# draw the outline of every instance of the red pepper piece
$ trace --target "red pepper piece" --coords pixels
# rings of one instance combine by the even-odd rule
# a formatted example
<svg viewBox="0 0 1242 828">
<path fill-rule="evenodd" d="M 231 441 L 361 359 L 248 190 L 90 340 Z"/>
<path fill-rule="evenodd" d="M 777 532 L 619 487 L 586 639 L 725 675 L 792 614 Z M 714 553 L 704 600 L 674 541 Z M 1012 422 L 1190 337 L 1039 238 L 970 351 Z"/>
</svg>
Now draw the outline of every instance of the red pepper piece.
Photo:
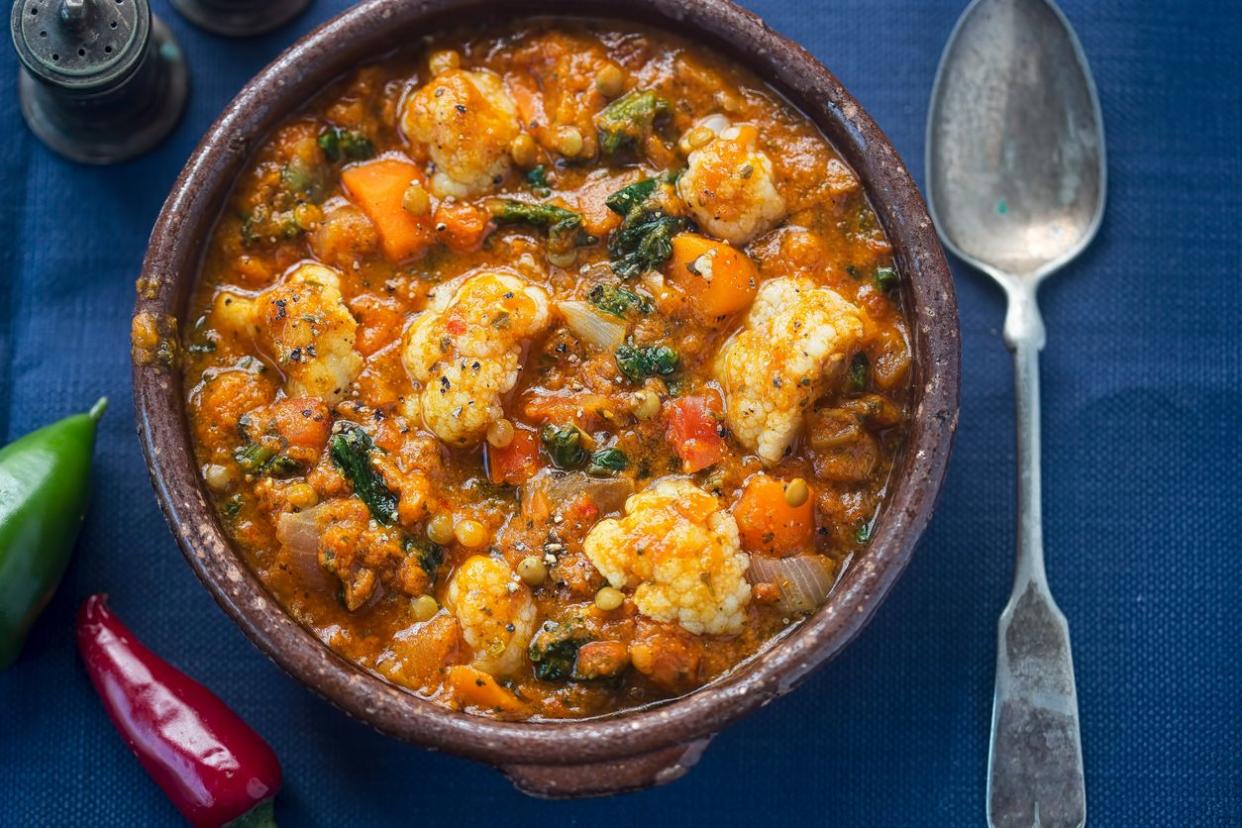
<svg viewBox="0 0 1242 828">
<path fill-rule="evenodd" d="M 535 432 L 519 425 L 515 429 L 512 441 L 505 448 L 497 448 L 487 443 L 485 450 L 485 461 L 489 476 L 492 482 L 499 485 L 513 485 L 518 486 L 524 483 L 538 471 L 539 463 L 539 442 Z"/>
<path fill-rule="evenodd" d="M 196 826 L 244 825 L 248 826 L 275 825 L 270 806 L 281 785 L 281 767 L 269 745 L 215 695 L 144 647 L 107 607 L 105 594 L 88 597 L 78 612 L 76 629 L 79 651 L 88 674 L 113 723 L 145 769 L 189 822 Z"/>
</svg>

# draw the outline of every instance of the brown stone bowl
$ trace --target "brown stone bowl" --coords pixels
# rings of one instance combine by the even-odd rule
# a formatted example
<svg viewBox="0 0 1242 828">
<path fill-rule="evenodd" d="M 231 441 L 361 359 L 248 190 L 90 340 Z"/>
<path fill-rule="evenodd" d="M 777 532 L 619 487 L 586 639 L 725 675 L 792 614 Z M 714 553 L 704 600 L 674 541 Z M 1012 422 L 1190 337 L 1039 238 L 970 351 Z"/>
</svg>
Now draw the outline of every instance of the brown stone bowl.
<svg viewBox="0 0 1242 828">
<path fill-rule="evenodd" d="M 394 737 L 495 764 L 526 793 L 556 797 L 606 794 L 672 781 L 693 765 L 712 736 L 733 721 L 788 692 L 817 667 L 836 655 L 863 627 L 908 562 L 933 510 L 946 468 L 958 414 L 959 332 L 951 277 L 922 197 L 885 136 L 831 73 L 800 47 L 774 33 L 759 18 L 724 0 L 365 0 L 294 44 L 243 89 L 204 137 L 172 189 L 152 233 L 135 306 L 134 389 L 139 433 L 160 505 L 192 568 L 214 597 L 256 645 L 290 674 L 349 714 Z M 338 656 L 281 608 L 244 563 L 215 517 L 193 459 L 177 357 L 179 336 L 210 232 L 233 184 L 256 147 L 272 128 L 346 70 L 444 25 L 494 14 L 558 14 L 627 19 L 670 29 L 728 54 L 766 80 L 815 121 L 861 178 L 893 245 L 913 329 L 914 381 L 912 426 L 867 553 L 851 567 L 820 610 L 773 645 L 712 683 L 675 701 L 587 720 L 529 723 L 497 721 L 447 709 L 386 681 Z"/>
</svg>

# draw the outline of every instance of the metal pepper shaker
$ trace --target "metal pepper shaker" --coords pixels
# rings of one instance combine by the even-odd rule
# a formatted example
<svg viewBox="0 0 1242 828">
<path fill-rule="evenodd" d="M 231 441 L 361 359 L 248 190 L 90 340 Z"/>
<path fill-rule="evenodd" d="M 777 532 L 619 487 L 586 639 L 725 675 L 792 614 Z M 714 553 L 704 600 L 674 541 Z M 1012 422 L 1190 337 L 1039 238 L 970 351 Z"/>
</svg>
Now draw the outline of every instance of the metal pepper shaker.
<svg viewBox="0 0 1242 828">
<path fill-rule="evenodd" d="M 258 35 L 280 27 L 301 13 L 309 4 L 310 0 L 171 0 L 173 6 L 191 22 L 212 33 L 235 37 L 244 37 Z"/>
<path fill-rule="evenodd" d="M 53 150 L 73 160 L 91 164 L 108 164 L 126 160 L 152 148 L 173 129 L 183 110 L 187 92 L 187 68 L 180 48 L 164 24 L 151 14 L 147 0 L 15 0 L 11 13 L 11 35 L 22 66 L 19 75 L 19 93 L 23 116 L 34 134 Z"/>
</svg>

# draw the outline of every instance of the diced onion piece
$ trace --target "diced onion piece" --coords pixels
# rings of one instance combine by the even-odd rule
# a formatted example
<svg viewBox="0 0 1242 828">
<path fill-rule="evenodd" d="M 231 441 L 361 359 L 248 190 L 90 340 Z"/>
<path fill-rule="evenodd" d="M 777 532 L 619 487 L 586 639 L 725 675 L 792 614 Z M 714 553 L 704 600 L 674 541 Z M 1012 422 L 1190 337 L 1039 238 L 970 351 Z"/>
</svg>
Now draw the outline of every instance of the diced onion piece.
<svg viewBox="0 0 1242 828">
<path fill-rule="evenodd" d="M 322 530 L 318 522 L 318 515 L 321 505 L 299 512 L 282 514 L 278 519 L 276 531 L 277 539 L 284 549 L 288 565 L 308 583 L 315 584 L 326 576 L 319 562 L 319 544 Z"/>
<path fill-rule="evenodd" d="M 780 592 L 779 607 L 785 611 L 800 613 L 813 611 L 823 603 L 835 581 L 835 564 L 829 559 L 819 554 L 806 554 L 786 558 L 752 555 L 749 573 L 752 583 L 771 583 L 776 585 Z"/>
<path fill-rule="evenodd" d="M 522 501 L 524 510 L 531 504 L 543 501 L 553 508 L 569 504 L 585 492 L 593 504 L 603 514 L 621 511 L 626 499 L 634 492 L 633 482 L 627 477 L 593 477 L 579 471 L 565 473 L 551 469 L 543 469 L 527 482 L 522 488 Z"/>
<path fill-rule="evenodd" d="M 319 506 L 299 512 L 281 514 L 278 520 L 276 534 L 278 541 L 293 552 L 313 556 L 317 556 L 320 533 L 316 518 Z"/>
<path fill-rule="evenodd" d="M 719 135 L 731 126 L 730 121 L 723 114 L 715 113 L 700 120 L 696 125 L 708 129 L 717 135 Z"/>
<path fill-rule="evenodd" d="M 564 317 L 569 330 L 583 341 L 605 350 L 613 350 L 624 342 L 626 327 L 622 321 L 606 317 L 588 303 L 573 300 L 557 302 L 557 306 Z"/>
</svg>

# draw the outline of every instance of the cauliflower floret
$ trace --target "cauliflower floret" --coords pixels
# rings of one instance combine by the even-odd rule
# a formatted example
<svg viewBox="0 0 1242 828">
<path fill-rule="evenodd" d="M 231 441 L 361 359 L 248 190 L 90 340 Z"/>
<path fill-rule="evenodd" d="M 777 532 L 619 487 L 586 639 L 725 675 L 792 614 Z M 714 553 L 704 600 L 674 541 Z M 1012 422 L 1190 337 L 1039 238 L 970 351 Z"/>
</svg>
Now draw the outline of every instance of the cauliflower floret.
<svg viewBox="0 0 1242 828">
<path fill-rule="evenodd" d="M 212 325 L 220 336 L 228 340 L 233 340 L 246 350 L 250 350 L 250 344 L 257 335 L 256 298 L 230 290 L 220 290 L 214 296 L 211 317 Z"/>
<path fill-rule="evenodd" d="M 448 584 L 447 605 L 460 622 L 463 636 L 474 652 L 474 667 L 494 675 L 503 676 L 513 672 L 523 665 L 536 620 L 536 608 L 529 590 L 503 560 L 480 555 L 469 557 L 457 570 Z"/>
<path fill-rule="evenodd" d="M 318 264 L 304 263 L 291 272 L 281 283 L 260 294 L 254 304 L 256 342 L 276 363 L 285 376 L 285 390 L 291 396 L 315 396 L 330 404 L 338 403 L 362 368 L 363 360 L 354 348 L 357 323 L 344 304 L 340 290 L 340 279 L 336 271 Z"/>
<path fill-rule="evenodd" d="M 773 184 L 773 165 L 767 155 L 756 147 L 758 131 L 753 125 L 746 124 L 722 129 L 717 138 L 688 154 L 688 167 L 677 183 L 677 190 L 698 223 L 712 234 L 740 246 L 777 224 L 786 214 L 785 202 Z"/>
<path fill-rule="evenodd" d="M 750 557 L 740 550 L 738 526 L 730 513 L 722 510 L 716 498 L 684 478 L 665 478 L 627 499 L 624 518 L 603 520 L 592 529 L 582 545 L 587 556 L 615 589 L 634 588 L 634 602 L 641 613 L 658 621 L 676 622 L 692 633 L 726 634 L 738 632 L 744 624 L 746 607 L 750 599 L 750 587 L 745 576 Z"/>
<path fill-rule="evenodd" d="M 764 283 L 746 319 L 744 328 L 722 347 L 714 363 L 714 375 L 725 393 L 726 421 L 738 440 L 770 466 L 781 460 L 801 425 L 804 409 L 821 394 L 831 368 L 839 367 L 864 333 L 859 309 L 828 288 L 819 287 L 808 280 L 783 277 Z"/>
<path fill-rule="evenodd" d="M 435 290 L 430 306 L 415 321 L 405 333 L 402 359 L 408 375 L 419 385 L 407 403 L 405 415 L 421 421 L 445 442 L 462 447 L 479 440 L 491 422 L 503 417 L 502 397 L 514 387 L 520 370 L 520 359 L 525 341 L 545 329 L 549 321 L 549 298 L 543 289 L 512 273 L 484 270 L 459 283 L 444 284 Z"/>
<path fill-rule="evenodd" d="M 511 166 L 507 147 L 520 130 L 516 106 L 498 76 L 485 70 L 473 71 L 454 69 L 439 74 L 407 99 L 402 114 L 402 128 L 408 139 L 428 145 L 430 155 L 437 168 L 431 180 L 433 192 L 439 197 L 469 198 L 485 191 Z"/>
</svg>

